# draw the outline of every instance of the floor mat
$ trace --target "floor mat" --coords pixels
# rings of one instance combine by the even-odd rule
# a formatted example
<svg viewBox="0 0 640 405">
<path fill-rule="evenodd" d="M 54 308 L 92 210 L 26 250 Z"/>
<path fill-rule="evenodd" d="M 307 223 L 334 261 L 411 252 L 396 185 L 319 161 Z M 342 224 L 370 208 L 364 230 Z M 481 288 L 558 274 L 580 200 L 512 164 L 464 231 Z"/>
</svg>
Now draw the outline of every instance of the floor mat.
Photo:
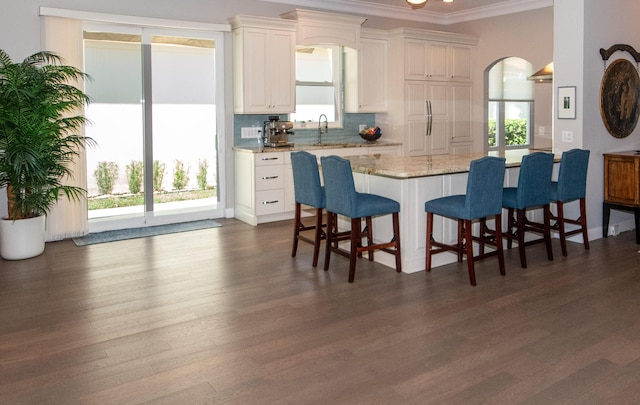
<svg viewBox="0 0 640 405">
<path fill-rule="evenodd" d="M 82 246 L 116 241 L 139 238 L 159 235 L 212 228 L 223 226 L 214 220 L 201 220 L 195 221 L 180 223 L 118 230 L 108 231 L 96 233 L 91 233 L 82 237 L 73 238 L 74 243 L 78 246 Z"/>
</svg>

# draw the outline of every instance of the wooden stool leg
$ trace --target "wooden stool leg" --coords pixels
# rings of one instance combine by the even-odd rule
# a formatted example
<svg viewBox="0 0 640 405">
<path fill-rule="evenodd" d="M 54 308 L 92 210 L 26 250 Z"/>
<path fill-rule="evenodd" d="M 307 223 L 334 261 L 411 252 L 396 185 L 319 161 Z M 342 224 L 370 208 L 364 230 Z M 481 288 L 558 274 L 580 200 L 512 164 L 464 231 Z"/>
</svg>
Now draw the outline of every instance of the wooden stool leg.
<svg viewBox="0 0 640 405">
<path fill-rule="evenodd" d="M 298 241 L 298 237 L 300 230 L 301 205 L 300 204 L 296 202 L 295 207 L 294 231 L 293 236 L 293 244 L 291 256 L 295 257 L 297 253 Z M 315 268 L 315 263 L 314 266 Z"/>
<path fill-rule="evenodd" d="M 400 230 L 399 225 L 399 213 L 392 213 L 393 230 L 395 245 L 396 252 L 395 253 L 396 268 L 396 272 L 400 273 L 402 271 L 401 256 Z"/>
<path fill-rule="evenodd" d="M 316 211 L 316 223 L 315 227 L 314 248 L 314 252 L 312 266 L 317 267 L 318 260 L 322 235 L 323 209 L 319 207 Z"/>
<path fill-rule="evenodd" d="M 457 237 L 457 245 L 458 249 L 457 254 L 457 260 L 460 264 L 463 260 L 463 248 L 464 240 L 463 242 L 464 234 L 464 224 L 463 220 L 459 219 L 457 221 L 458 232 Z"/>
<path fill-rule="evenodd" d="M 527 268 L 525 249 L 524 231 L 525 223 L 525 210 L 521 209 L 516 210 L 517 219 L 516 232 L 517 232 L 518 246 L 521 264 L 521 268 Z"/>
<path fill-rule="evenodd" d="M 514 237 L 513 228 L 515 224 L 515 221 L 513 217 L 514 211 L 512 208 L 508 208 L 507 212 L 508 216 L 507 221 L 507 234 L 511 236 L 508 237 L 507 244 L 507 249 L 511 249 Z"/>
<path fill-rule="evenodd" d="M 331 251 L 334 235 L 335 237 L 334 230 L 335 226 L 333 222 L 335 218 L 334 214 L 330 212 L 327 212 L 327 228 L 325 245 L 325 251 L 324 270 L 327 271 L 329 267 Z"/>
<path fill-rule="evenodd" d="M 587 223 L 586 199 L 586 198 L 580 198 L 580 221 L 582 229 L 583 241 L 584 246 L 585 250 L 589 250 L 589 243 Z"/>
<path fill-rule="evenodd" d="M 474 266 L 474 256 L 473 251 L 472 232 L 471 234 L 472 226 L 472 220 L 464 220 L 464 225 L 463 229 L 465 241 L 465 253 L 467 257 L 469 278 L 470 278 L 470 283 L 472 286 L 476 286 L 476 282 Z"/>
<path fill-rule="evenodd" d="M 431 212 L 427 212 L 426 229 L 426 254 L 425 271 L 430 272 L 431 268 L 432 256 L 432 245 L 433 224 L 434 214 Z"/>
<path fill-rule="evenodd" d="M 356 264 L 358 251 L 358 248 L 361 244 L 361 237 L 362 233 L 361 226 L 361 218 L 351 218 L 351 235 L 350 239 L 351 243 L 350 250 L 349 276 L 348 281 L 349 283 L 353 283 L 355 275 Z"/>
<path fill-rule="evenodd" d="M 372 246 L 374 242 L 373 241 L 373 235 L 372 216 L 371 218 L 370 216 L 365 219 L 366 223 L 367 233 L 367 240 L 368 246 Z M 375 251 L 372 250 L 368 251 L 368 255 L 369 261 L 373 261 L 374 259 L 374 252 Z"/>
<path fill-rule="evenodd" d="M 548 260 L 553 261 L 553 255 L 551 239 L 550 215 L 550 210 L 549 203 L 543 207 L 544 225 L 543 232 L 544 230 L 544 238 L 547 252 Z"/>
<path fill-rule="evenodd" d="M 566 236 L 564 218 L 563 202 L 557 200 L 556 204 L 557 208 L 557 221 L 562 253 L 563 256 L 567 256 L 567 249 Z"/>
<path fill-rule="evenodd" d="M 505 274 L 504 254 L 503 250 L 502 227 L 502 223 L 501 214 L 497 214 L 495 218 L 495 226 L 496 246 L 499 264 L 500 275 L 504 276 Z"/>
</svg>

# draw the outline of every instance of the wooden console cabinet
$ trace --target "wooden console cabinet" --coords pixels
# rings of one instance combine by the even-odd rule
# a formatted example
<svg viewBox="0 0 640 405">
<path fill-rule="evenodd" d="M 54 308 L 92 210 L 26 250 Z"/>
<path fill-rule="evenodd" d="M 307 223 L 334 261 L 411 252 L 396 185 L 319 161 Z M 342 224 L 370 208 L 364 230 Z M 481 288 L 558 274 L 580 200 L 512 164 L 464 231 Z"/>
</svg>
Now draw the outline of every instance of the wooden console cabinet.
<svg viewBox="0 0 640 405">
<path fill-rule="evenodd" d="M 610 212 L 611 209 L 630 211 L 634 213 L 636 236 L 636 242 L 640 244 L 640 152 L 634 151 L 626 151 L 624 152 L 608 153 L 604 154 L 604 190 L 603 213 L 603 237 L 607 237 L 608 233 Z"/>
</svg>

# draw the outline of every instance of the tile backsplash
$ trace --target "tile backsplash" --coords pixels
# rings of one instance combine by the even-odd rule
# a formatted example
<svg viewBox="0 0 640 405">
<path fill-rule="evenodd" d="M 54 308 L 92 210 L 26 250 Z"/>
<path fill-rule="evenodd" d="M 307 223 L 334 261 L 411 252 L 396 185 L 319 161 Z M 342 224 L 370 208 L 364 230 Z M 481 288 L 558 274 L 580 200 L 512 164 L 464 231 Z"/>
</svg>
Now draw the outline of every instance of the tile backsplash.
<svg viewBox="0 0 640 405">
<path fill-rule="evenodd" d="M 344 113 L 343 128 L 330 128 L 328 132 L 322 135 L 323 142 L 361 142 L 362 140 L 359 135 L 359 125 L 364 125 L 368 127 L 375 126 L 375 114 L 371 113 L 370 114 L 364 113 L 352 114 Z M 257 145 L 257 139 L 241 139 L 241 127 L 262 127 L 263 123 L 268 120 L 269 115 L 237 114 L 234 117 L 234 146 L 244 147 Z M 309 127 L 305 129 L 294 129 L 295 134 L 288 139 L 295 143 L 305 144 L 316 143 L 318 134 L 317 127 L 317 122 L 309 123 Z M 284 121 L 288 119 L 288 114 L 281 114 L 280 119 Z"/>
</svg>

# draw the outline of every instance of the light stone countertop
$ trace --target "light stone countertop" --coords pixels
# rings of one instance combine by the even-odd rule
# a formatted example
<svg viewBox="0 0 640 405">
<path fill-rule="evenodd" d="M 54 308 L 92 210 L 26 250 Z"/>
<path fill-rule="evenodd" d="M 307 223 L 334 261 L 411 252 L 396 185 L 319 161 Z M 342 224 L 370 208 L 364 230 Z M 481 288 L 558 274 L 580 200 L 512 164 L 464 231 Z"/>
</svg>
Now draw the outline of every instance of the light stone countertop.
<svg viewBox="0 0 640 405">
<path fill-rule="evenodd" d="M 498 156 L 506 158 L 506 167 L 520 167 L 522 156 L 535 152 L 535 150 L 524 149 L 522 150 L 512 150 L 501 152 L 478 153 L 467 155 L 446 155 L 414 156 L 410 157 L 376 154 L 344 157 L 350 161 L 353 172 L 400 179 L 405 179 L 468 172 L 471 161 L 486 156 Z M 560 156 L 555 156 L 555 161 L 560 162 Z"/>
<path fill-rule="evenodd" d="M 313 150 L 330 149 L 352 148 L 373 147 L 396 146 L 403 144 L 399 142 L 383 141 L 378 140 L 374 142 L 368 142 L 364 141 L 360 142 L 328 142 L 320 144 L 296 143 L 292 146 L 280 147 L 265 147 L 261 148 L 257 147 L 239 146 L 234 146 L 233 151 L 242 151 L 256 153 L 264 153 L 283 152 L 303 150 L 309 151 Z"/>
</svg>

